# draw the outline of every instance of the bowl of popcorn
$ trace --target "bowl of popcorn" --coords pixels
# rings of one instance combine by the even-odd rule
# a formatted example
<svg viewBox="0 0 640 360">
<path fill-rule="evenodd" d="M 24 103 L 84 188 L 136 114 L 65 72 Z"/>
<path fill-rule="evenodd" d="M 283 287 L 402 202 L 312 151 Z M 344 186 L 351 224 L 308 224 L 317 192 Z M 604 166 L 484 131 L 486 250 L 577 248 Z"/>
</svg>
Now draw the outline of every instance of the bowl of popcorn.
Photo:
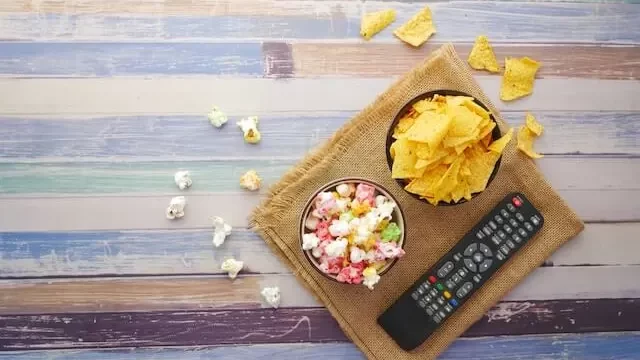
<svg viewBox="0 0 640 360">
<path fill-rule="evenodd" d="M 346 178 L 333 181 L 325 185 L 313 194 L 307 203 L 300 219 L 300 245 L 306 257 L 315 269 L 327 277 L 340 283 L 361 285 L 373 290 L 383 274 L 387 272 L 405 253 L 403 249 L 405 238 L 405 223 L 402 211 L 391 194 L 380 185 L 364 179 L 356 178 Z"/>
</svg>

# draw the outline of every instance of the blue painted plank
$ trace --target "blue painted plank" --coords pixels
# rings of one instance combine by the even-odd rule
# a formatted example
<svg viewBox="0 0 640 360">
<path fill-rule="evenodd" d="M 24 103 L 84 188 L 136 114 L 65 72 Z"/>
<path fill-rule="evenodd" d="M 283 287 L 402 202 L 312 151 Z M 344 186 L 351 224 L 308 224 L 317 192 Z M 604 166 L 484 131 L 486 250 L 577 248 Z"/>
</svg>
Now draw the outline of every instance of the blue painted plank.
<svg viewBox="0 0 640 360">
<path fill-rule="evenodd" d="M 260 76 L 264 73 L 261 45 L 257 43 L 224 43 L 220 44 L 208 43 L 38 43 L 22 43 L 2 42 L 0 46 L 0 74 L 31 75 L 97 76 L 142 75 L 161 74 L 170 75 L 174 74 L 189 75 L 198 74 Z"/>
<path fill-rule="evenodd" d="M 457 340 L 438 358 L 444 360 L 487 360 L 500 359 L 504 360 L 565 359 L 598 360 L 636 359 L 640 351 L 640 332 L 622 332 L 617 333 L 568 334 L 533 336 L 510 336 L 463 339 Z M 365 360 L 364 355 L 352 344 L 342 343 L 312 344 L 303 343 L 299 344 L 279 344 L 240 346 L 202 347 L 144 348 L 67 350 L 0 352 L 0 359 L 25 360 L 54 359 L 77 360 L 85 359 L 102 360 L 126 360 L 130 359 L 145 360 L 189 360 L 222 359 L 246 360 L 282 358 L 285 353 L 286 358 L 304 360 L 340 359 L 345 360 Z"/>
</svg>

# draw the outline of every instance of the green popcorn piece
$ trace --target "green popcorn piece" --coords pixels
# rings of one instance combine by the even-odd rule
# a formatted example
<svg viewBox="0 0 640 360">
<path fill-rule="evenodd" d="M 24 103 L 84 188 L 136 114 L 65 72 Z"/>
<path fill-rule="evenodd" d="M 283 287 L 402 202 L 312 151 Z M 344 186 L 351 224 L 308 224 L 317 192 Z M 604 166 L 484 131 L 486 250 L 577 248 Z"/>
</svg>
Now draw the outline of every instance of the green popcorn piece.
<svg viewBox="0 0 640 360">
<path fill-rule="evenodd" d="M 399 240 L 401 235 L 401 230 L 395 222 L 390 222 L 387 226 L 381 233 L 381 237 L 383 242 L 395 241 L 393 242 L 395 242 Z"/>
</svg>

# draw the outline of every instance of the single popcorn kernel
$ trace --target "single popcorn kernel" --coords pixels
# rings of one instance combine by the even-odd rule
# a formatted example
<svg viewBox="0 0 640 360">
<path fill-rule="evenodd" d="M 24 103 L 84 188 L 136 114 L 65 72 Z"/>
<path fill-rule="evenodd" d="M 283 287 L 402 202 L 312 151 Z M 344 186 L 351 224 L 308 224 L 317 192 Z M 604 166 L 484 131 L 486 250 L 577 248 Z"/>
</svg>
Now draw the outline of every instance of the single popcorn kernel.
<svg viewBox="0 0 640 360">
<path fill-rule="evenodd" d="M 219 128 L 227 122 L 228 120 L 227 116 L 222 111 L 221 112 L 217 106 L 214 106 L 211 111 L 207 116 L 211 124 L 216 127 Z"/>
<path fill-rule="evenodd" d="M 253 191 L 259 190 L 261 183 L 262 179 L 260 178 L 255 170 L 250 170 L 243 174 L 240 179 L 240 186 L 248 190 Z"/>
<path fill-rule="evenodd" d="M 254 144 L 258 143 L 261 139 L 261 135 L 257 128 L 258 120 L 258 116 L 249 116 L 251 117 L 244 118 L 237 122 L 237 124 L 243 132 L 245 141 L 248 143 Z"/>
<path fill-rule="evenodd" d="M 229 277 L 229 278 L 234 279 L 236 278 L 238 274 L 242 269 L 244 265 L 244 261 L 238 261 L 233 258 L 229 258 L 224 261 L 221 265 L 221 270 L 227 272 Z"/>
</svg>

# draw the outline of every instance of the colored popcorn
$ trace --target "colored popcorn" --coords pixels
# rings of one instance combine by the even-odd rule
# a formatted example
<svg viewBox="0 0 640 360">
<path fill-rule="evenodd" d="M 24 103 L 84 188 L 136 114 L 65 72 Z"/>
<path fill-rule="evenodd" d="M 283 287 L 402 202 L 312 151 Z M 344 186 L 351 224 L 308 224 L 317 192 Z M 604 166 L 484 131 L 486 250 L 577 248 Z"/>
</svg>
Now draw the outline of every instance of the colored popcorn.
<svg viewBox="0 0 640 360">
<path fill-rule="evenodd" d="M 251 117 L 244 118 L 237 122 L 237 124 L 243 132 L 243 136 L 246 142 L 249 143 L 254 144 L 258 143 L 261 139 L 261 135 L 257 128 L 258 120 L 258 116 L 249 116 Z"/>
<path fill-rule="evenodd" d="M 255 170 L 250 170 L 241 176 L 240 181 L 240 186 L 250 191 L 254 191 L 259 190 L 261 183 L 262 179 L 260 178 Z"/>
</svg>

